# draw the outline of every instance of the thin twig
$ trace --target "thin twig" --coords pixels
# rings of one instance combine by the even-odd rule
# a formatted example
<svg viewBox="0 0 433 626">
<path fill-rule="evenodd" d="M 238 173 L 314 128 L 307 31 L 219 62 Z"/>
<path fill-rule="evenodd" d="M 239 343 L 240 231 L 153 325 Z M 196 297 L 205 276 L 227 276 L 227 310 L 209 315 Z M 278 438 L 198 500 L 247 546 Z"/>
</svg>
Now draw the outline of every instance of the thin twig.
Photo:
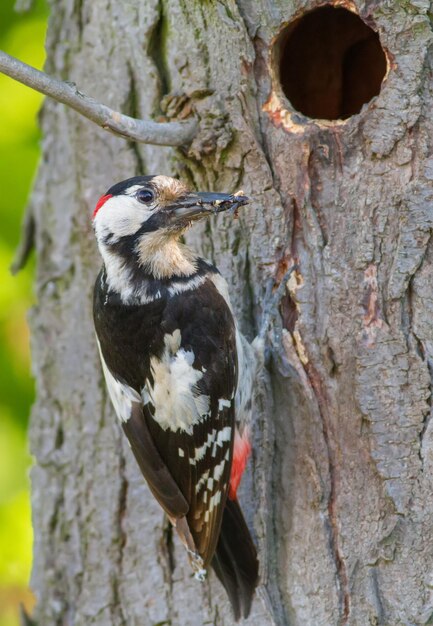
<svg viewBox="0 0 433 626">
<path fill-rule="evenodd" d="M 72 108 L 104 129 L 117 135 L 139 142 L 158 145 L 179 146 L 189 143 L 195 135 L 197 130 L 197 122 L 191 119 L 179 122 L 158 122 L 136 119 L 115 111 L 85 95 L 78 90 L 75 84 L 61 81 L 20 61 L 0 50 L 0 72 Z"/>
</svg>

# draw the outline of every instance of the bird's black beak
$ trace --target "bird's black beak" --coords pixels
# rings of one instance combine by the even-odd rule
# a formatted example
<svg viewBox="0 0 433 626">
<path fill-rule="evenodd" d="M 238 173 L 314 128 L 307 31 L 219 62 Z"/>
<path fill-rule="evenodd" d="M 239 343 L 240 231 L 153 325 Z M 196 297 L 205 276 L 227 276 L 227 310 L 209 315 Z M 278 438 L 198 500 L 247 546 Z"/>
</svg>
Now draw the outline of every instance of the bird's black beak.
<svg viewBox="0 0 433 626">
<path fill-rule="evenodd" d="M 189 193 L 183 198 L 177 200 L 175 205 L 172 205 L 169 209 L 171 214 L 175 220 L 196 220 L 206 216 L 214 214 L 231 209 L 235 210 L 249 202 L 249 198 L 241 194 L 235 195 L 221 193 L 203 192 Z"/>
</svg>

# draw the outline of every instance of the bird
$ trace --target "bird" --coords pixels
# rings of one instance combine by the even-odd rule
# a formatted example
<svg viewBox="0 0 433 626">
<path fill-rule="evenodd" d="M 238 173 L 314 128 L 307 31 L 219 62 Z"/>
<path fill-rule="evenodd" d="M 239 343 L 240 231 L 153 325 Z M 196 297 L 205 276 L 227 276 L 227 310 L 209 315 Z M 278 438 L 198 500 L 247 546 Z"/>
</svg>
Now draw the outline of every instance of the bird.
<svg viewBox="0 0 433 626">
<path fill-rule="evenodd" d="M 209 567 L 213 569 L 227 592 L 235 619 L 248 616 L 259 577 L 259 564 L 256 549 L 237 498 L 237 491 L 251 451 L 250 429 L 254 383 L 258 365 L 255 349 L 240 332 L 230 301 L 227 283 L 214 265 L 201 257 L 181 241 L 183 234 L 197 221 L 227 210 L 234 212 L 249 202 L 245 195 L 192 191 L 179 179 L 161 175 L 134 176 L 113 185 L 97 202 L 93 215 L 93 227 L 103 264 L 94 287 L 93 316 L 102 368 L 111 401 L 133 453 L 151 492 L 167 515 L 185 547 L 195 578 L 204 581 Z"/>
</svg>

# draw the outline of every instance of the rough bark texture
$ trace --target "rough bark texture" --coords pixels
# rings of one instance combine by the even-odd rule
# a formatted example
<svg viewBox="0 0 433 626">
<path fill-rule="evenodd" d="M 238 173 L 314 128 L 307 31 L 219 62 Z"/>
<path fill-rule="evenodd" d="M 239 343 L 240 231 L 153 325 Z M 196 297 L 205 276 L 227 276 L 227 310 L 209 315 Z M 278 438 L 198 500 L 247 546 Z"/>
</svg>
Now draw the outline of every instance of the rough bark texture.
<svg viewBox="0 0 433 626">
<path fill-rule="evenodd" d="M 360 15 L 379 30 L 390 64 L 389 75 L 375 103 L 343 124 L 295 123 L 282 113 L 269 63 L 271 42 L 283 23 L 315 6 L 314 2 L 286 0 L 61 0 L 53 2 L 47 49 L 47 71 L 78 83 L 86 92 L 124 113 L 147 118 L 165 113 L 172 117 L 191 105 L 201 120 L 201 132 L 187 152 L 134 145 L 108 135 L 66 108 L 47 101 L 41 119 L 44 132 L 43 159 L 32 202 L 36 230 L 38 303 L 31 315 L 34 369 L 38 392 L 29 436 L 36 462 L 32 472 L 35 555 L 32 585 L 39 599 L 34 616 L 39 626 L 232 625 L 227 598 L 212 574 L 203 586 L 193 580 L 183 551 L 143 481 L 116 422 L 104 388 L 92 327 L 91 292 L 100 265 L 89 217 L 98 196 L 114 182 L 138 173 L 178 174 L 198 189 L 242 190 L 254 200 L 237 222 L 224 215 L 190 233 L 189 240 L 218 266 L 227 279 L 243 330 L 252 338 L 259 322 L 267 279 L 296 258 L 300 266 L 282 306 L 284 325 L 274 342 L 270 369 L 258 398 L 255 426 L 255 451 L 240 498 L 260 548 L 264 601 L 255 600 L 249 625 L 417 625 L 433 623 L 433 430 L 430 418 L 431 376 L 429 369 L 433 355 L 432 243 L 433 109 L 430 4 L 427 0 L 367 0 L 356 3 Z"/>
</svg>

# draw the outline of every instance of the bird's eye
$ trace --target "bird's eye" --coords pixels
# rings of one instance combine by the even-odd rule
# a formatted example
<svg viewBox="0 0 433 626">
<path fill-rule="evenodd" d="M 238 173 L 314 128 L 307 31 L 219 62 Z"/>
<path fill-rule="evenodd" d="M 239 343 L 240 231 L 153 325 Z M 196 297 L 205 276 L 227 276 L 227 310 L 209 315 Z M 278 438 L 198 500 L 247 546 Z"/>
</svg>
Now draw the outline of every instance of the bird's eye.
<svg viewBox="0 0 433 626">
<path fill-rule="evenodd" d="M 137 192 L 136 196 L 137 200 L 141 203 L 147 204 L 153 201 L 154 199 L 154 193 L 149 189 L 142 189 Z"/>
</svg>

